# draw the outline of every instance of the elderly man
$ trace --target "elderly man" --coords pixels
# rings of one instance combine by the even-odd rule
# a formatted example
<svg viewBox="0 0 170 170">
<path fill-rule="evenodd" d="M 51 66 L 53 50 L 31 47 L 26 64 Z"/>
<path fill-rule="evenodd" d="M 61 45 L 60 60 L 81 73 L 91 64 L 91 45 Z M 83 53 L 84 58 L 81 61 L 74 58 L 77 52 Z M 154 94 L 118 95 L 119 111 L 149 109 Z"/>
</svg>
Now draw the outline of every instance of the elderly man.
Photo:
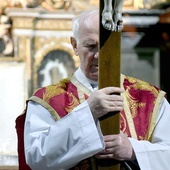
<svg viewBox="0 0 170 170">
<path fill-rule="evenodd" d="M 161 170 L 169 169 L 170 147 L 170 136 L 168 130 L 170 127 L 170 105 L 164 97 L 164 92 L 157 88 L 147 83 L 140 80 L 122 75 L 121 82 L 121 88 L 117 87 L 109 87 L 97 90 L 98 72 L 99 22 L 98 10 L 86 12 L 75 18 L 73 25 L 73 35 L 70 40 L 75 53 L 80 59 L 80 66 L 74 74 L 70 77 L 62 80 L 55 85 L 52 85 L 38 89 L 29 100 L 24 114 L 18 117 L 16 126 L 18 131 L 19 139 L 19 158 L 21 158 L 21 154 L 25 153 L 26 163 L 23 167 L 27 165 L 33 170 L 44 170 L 77 169 L 81 168 L 91 170 L 96 169 L 96 159 L 104 159 L 117 160 L 123 163 L 127 163 L 135 162 L 141 170 Z M 121 112 L 121 130 L 120 134 L 111 134 L 103 137 L 100 129 L 99 118 L 108 113 L 108 112 L 118 111 Z M 24 151 L 23 149 L 22 128 L 20 123 L 24 123 Z M 115 95 L 118 93 L 122 95 Z"/>
</svg>

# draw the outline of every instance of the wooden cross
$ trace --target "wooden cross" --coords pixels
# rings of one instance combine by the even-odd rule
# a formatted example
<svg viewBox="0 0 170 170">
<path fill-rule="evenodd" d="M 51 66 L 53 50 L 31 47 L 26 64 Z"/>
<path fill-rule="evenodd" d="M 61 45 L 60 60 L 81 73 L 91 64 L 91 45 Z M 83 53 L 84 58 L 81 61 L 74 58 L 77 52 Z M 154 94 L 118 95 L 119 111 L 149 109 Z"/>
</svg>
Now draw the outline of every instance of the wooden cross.
<svg viewBox="0 0 170 170">
<path fill-rule="evenodd" d="M 110 86 L 120 87 L 120 73 L 121 69 L 120 65 L 121 61 L 121 40 L 122 20 L 116 15 L 121 13 L 122 8 L 124 0 L 100 0 L 100 35 L 99 40 L 100 44 L 99 57 L 99 89 Z M 115 134 L 119 134 L 120 130 L 120 116 L 119 112 L 111 112 L 113 113 L 109 113 L 105 116 L 100 119 L 100 123 L 103 135 Z M 120 165 L 119 163 L 113 164 L 114 161 L 112 159 L 109 159 L 105 160 L 99 160 L 98 163 L 98 170 L 120 170 Z M 112 11 L 110 16 L 110 11 Z"/>
</svg>

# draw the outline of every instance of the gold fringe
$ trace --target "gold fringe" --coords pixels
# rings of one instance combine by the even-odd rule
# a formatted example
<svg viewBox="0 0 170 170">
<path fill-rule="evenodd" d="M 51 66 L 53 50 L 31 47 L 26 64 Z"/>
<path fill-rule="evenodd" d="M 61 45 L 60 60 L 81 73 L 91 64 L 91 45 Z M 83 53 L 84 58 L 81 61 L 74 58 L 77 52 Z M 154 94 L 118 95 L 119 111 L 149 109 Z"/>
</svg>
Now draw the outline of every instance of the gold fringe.
<svg viewBox="0 0 170 170">
<path fill-rule="evenodd" d="M 33 101 L 40 104 L 42 106 L 48 110 L 55 120 L 56 121 L 60 119 L 60 117 L 58 113 L 47 103 L 41 99 L 35 96 L 32 96 L 29 100 Z"/>
</svg>

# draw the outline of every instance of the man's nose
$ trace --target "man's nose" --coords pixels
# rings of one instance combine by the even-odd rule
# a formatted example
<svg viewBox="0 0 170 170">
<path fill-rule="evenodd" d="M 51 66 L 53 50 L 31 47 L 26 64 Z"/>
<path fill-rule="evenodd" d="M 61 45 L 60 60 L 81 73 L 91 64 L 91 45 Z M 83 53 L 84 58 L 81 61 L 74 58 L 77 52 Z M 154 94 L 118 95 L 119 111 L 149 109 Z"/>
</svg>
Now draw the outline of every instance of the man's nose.
<svg viewBox="0 0 170 170">
<path fill-rule="evenodd" d="M 94 58 L 98 59 L 99 53 L 100 52 L 96 52 L 94 56 Z"/>
</svg>

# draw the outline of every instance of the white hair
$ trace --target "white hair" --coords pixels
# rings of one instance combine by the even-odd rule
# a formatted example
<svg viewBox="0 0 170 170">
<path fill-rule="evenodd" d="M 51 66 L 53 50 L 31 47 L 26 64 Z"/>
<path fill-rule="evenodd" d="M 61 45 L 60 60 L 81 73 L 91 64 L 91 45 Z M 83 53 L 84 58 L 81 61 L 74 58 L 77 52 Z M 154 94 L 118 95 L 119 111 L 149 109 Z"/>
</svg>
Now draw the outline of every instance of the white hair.
<svg viewBox="0 0 170 170">
<path fill-rule="evenodd" d="M 82 13 L 73 19 L 73 25 L 72 29 L 74 38 L 78 41 L 79 36 L 80 24 L 81 24 L 86 20 L 96 14 L 96 13 L 99 14 L 99 10 L 97 9 L 92 9 L 94 10 L 89 10 Z"/>
</svg>

